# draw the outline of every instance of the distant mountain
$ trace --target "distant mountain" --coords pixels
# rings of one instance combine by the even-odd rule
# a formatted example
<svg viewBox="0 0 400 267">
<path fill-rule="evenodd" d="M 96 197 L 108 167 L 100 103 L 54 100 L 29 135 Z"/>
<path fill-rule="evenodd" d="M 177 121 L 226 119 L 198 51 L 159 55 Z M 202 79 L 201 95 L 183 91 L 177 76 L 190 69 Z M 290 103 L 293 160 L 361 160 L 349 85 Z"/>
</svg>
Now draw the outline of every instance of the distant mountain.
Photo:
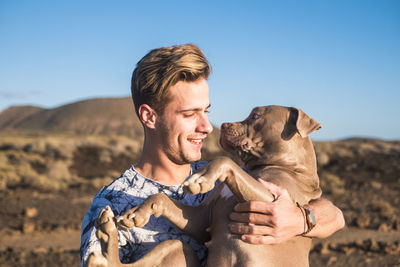
<svg viewBox="0 0 400 267">
<path fill-rule="evenodd" d="M 17 125 L 22 121 L 33 114 L 34 114 L 45 109 L 42 108 L 33 106 L 14 106 L 7 109 L 0 113 L 0 129 L 10 129 Z"/>
<path fill-rule="evenodd" d="M 52 109 L 47 109 L 31 106 L 14 106 L 5 110 L 0 113 L 0 132 L 15 133 L 55 133 L 107 135 L 114 134 L 132 136 L 143 135 L 142 127 L 136 116 L 131 98 L 128 97 L 124 98 L 102 98 L 85 100 L 65 105 Z"/>
</svg>

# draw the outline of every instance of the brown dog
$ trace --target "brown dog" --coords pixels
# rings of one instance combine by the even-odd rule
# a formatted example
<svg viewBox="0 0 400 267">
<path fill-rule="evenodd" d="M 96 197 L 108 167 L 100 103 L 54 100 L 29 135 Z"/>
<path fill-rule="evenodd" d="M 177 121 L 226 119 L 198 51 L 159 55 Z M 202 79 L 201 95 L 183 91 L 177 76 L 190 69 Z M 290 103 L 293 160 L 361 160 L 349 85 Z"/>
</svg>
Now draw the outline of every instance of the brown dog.
<svg viewBox="0 0 400 267">
<path fill-rule="evenodd" d="M 237 202 L 252 201 L 273 201 L 273 196 L 253 178 L 260 178 L 286 188 L 294 201 L 304 204 L 321 196 L 317 172 L 315 152 L 309 134 L 321 127 L 319 123 L 309 117 L 300 109 L 277 106 L 256 107 L 245 121 L 234 123 L 224 123 L 221 128 L 220 143 L 225 150 L 238 156 L 243 161 L 246 172 L 227 157 L 216 158 L 183 184 L 190 193 L 203 193 L 212 189 L 217 179 L 221 183 L 200 206 L 194 207 L 184 205 L 161 194 L 154 195 L 144 201 L 141 205 L 130 210 L 118 219 L 118 225 L 127 228 L 144 226 L 151 215 L 164 217 L 174 223 L 177 227 L 203 242 L 209 238 L 206 229 L 211 224 L 211 241 L 208 250 L 207 266 L 309 266 L 308 257 L 312 239 L 301 236 L 297 236 L 283 243 L 275 245 L 253 245 L 244 242 L 228 231 L 229 216 Z M 142 259 L 132 264 L 120 264 L 118 255 L 117 235 L 112 212 L 109 208 L 102 211 L 98 219 L 97 234 L 102 243 L 103 255 L 92 256 L 89 260 L 95 266 L 94 261 L 101 259 L 109 266 L 160 266 L 172 264 L 179 266 L 194 266 L 199 265 L 192 250 L 179 241 L 171 240 L 160 243 Z M 172 246 L 164 242 L 174 242 Z"/>
</svg>

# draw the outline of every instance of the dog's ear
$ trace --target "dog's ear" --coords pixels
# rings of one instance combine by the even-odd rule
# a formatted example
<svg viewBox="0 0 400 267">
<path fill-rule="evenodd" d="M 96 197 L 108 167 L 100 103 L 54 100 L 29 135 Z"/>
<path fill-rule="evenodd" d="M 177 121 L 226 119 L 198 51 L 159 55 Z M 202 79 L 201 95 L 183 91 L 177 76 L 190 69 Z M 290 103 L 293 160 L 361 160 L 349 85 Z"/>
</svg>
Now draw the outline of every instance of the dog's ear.
<svg viewBox="0 0 400 267">
<path fill-rule="evenodd" d="M 297 115 L 296 126 L 298 132 L 303 138 L 308 136 L 313 132 L 320 129 L 322 127 L 318 122 L 311 118 L 305 113 L 300 109 L 296 108 L 291 108 L 297 111 Z"/>
</svg>

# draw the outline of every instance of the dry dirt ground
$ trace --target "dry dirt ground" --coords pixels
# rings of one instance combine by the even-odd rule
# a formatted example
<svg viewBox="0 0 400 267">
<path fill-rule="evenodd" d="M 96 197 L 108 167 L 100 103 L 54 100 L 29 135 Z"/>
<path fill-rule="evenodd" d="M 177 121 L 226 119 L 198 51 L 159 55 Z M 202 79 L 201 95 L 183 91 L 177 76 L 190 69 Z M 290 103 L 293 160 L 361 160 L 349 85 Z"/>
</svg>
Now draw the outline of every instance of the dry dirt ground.
<svg viewBox="0 0 400 267">
<path fill-rule="evenodd" d="M 134 161 L 133 145 L 124 139 L 118 139 L 87 142 L 64 140 L 47 140 L 39 146 L 37 138 L 22 140 L 11 140 L 0 142 L 0 266 L 79 266 L 80 223 L 94 195 L 101 185 L 110 181 L 110 176 L 123 170 L 130 160 Z M 347 227 L 326 240 L 314 240 L 314 246 L 310 256 L 311 266 L 400 266 L 400 213 L 398 207 L 400 203 L 400 142 L 385 142 L 380 140 L 362 139 L 353 139 L 334 142 L 315 142 L 318 158 L 320 178 L 325 197 L 331 200 L 344 211 Z M 49 175 L 56 164 L 68 179 L 57 177 L 58 184 L 50 183 Z M 99 166 L 106 166 L 108 170 L 107 175 L 100 176 Z M 211 157 L 216 154 L 214 149 L 205 153 Z M 69 145 L 68 150 L 63 145 Z"/>
</svg>

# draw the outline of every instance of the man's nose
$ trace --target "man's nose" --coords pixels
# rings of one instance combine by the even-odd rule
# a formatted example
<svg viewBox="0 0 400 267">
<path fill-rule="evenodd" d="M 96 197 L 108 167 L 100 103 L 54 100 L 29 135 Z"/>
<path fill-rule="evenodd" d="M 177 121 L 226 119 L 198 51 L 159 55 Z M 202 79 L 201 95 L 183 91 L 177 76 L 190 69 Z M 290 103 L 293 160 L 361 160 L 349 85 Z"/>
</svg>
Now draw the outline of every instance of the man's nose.
<svg viewBox="0 0 400 267">
<path fill-rule="evenodd" d="M 199 132 L 204 132 L 202 133 L 210 134 L 212 132 L 213 128 L 213 127 L 208 119 L 208 117 L 206 113 L 205 112 L 200 118 L 198 122 L 198 127 L 197 127 Z"/>
</svg>

